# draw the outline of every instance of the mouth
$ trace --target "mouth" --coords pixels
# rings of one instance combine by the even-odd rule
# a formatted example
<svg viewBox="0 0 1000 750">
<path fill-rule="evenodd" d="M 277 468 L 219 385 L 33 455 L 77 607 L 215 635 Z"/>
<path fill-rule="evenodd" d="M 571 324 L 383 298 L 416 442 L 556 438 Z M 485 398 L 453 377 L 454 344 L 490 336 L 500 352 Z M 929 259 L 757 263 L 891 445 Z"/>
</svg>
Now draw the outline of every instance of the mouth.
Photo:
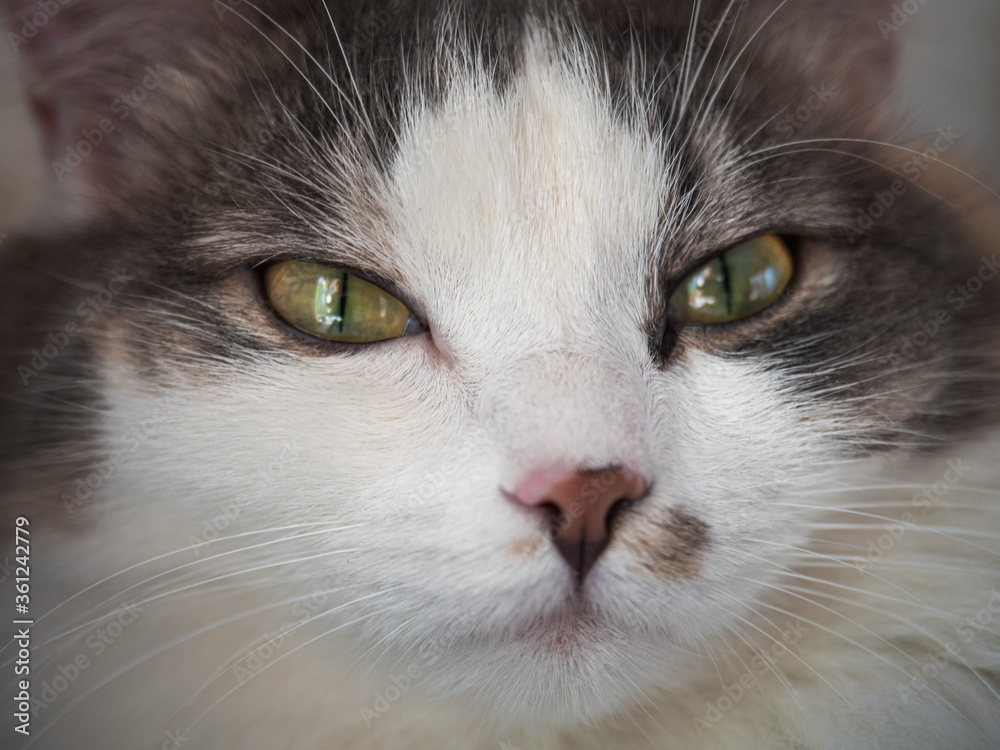
<svg viewBox="0 0 1000 750">
<path fill-rule="evenodd" d="M 543 652 L 554 656 L 567 657 L 594 646 L 596 639 L 594 629 L 581 622 L 565 622 L 556 625 L 538 637 L 540 647 Z"/>
<path fill-rule="evenodd" d="M 600 642 L 600 632 L 607 628 L 582 593 L 577 592 L 566 600 L 563 607 L 559 611 L 540 616 L 514 631 L 513 635 L 516 640 L 530 643 L 543 653 L 560 656 L 569 656 L 583 649 L 592 648 Z"/>
</svg>

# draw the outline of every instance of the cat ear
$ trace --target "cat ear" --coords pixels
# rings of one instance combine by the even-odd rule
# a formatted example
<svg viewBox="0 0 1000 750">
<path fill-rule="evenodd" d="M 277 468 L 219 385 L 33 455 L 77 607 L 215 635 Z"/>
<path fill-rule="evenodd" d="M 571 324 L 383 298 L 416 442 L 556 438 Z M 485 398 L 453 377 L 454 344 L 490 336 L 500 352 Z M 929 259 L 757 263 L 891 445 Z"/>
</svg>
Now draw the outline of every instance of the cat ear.
<svg viewBox="0 0 1000 750">
<path fill-rule="evenodd" d="M 55 189 L 56 212 L 78 217 L 91 216 L 123 208 L 123 196 L 136 196 L 135 189 L 154 177 L 164 158 L 156 144 L 176 135 L 177 126 L 194 120 L 200 91 L 205 90 L 204 78 L 219 54 L 220 44 L 211 42 L 233 18 L 236 10 L 251 11 L 239 0 L 0 0 L 7 21 L 6 38 L 19 58 L 26 91 L 42 133 L 43 149 Z"/>
</svg>

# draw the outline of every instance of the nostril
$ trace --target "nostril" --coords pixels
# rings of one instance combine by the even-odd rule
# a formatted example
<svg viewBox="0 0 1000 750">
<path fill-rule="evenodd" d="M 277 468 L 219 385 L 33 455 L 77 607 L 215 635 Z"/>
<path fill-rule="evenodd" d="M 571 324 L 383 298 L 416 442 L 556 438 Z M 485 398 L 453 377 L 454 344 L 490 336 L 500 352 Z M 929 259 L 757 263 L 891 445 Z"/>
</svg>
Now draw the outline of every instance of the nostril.
<svg viewBox="0 0 1000 750">
<path fill-rule="evenodd" d="M 549 520 L 549 536 L 554 539 L 559 536 L 560 530 L 567 520 L 564 512 L 555 502 L 546 502 L 539 506 L 547 515 Z"/>
<path fill-rule="evenodd" d="M 605 521 L 606 530 L 609 536 L 613 533 L 617 519 L 623 514 L 628 512 L 631 508 L 638 500 L 625 497 L 621 497 L 612 505 L 607 514 Z"/>
</svg>

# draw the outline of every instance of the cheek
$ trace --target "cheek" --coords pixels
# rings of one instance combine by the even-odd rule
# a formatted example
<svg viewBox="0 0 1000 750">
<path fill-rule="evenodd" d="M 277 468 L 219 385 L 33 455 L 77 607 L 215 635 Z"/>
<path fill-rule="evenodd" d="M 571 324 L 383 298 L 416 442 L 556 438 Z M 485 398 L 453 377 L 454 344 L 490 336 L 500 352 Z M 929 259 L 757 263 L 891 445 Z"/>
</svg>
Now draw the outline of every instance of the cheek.
<svg viewBox="0 0 1000 750">
<path fill-rule="evenodd" d="M 695 351 L 685 353 L 683 360 L 654 385 L 655 430 L 659 444 L 670 459 L 706 480 L 715 477 L 714 485 L 728 481 L 745 486 L 747 474 L 757 480 L 781 481 L 795 467 L 807 462 L 814 453 L 827 451 L 830 447 L 823 438 L 824 426 L 810 406 L 788 388 L 779 374 L 751 360 L 735 360 Z"/>
<path fill-rule="evenodd" d="M 202 497 L 248 493 L 279 511 L 339 507 L 368 485 L 388 494 L 402 482 L 413 482 L 406 467 L 429 467 L 454 448 L 448 437 L 457 433 L 462 414 L 446 405 L 460 403 L 424 363 L 385 362 L 358 356 L 340 359 L 263 360 L 251 366 L 203 376 L 201 383 L 176 379 L 157 396 L 132 372 L 116 368 L 106 374 L 108 411 L 100 452 L 124 454 L 121 467 L 145 476 L 149 484 L 195 484 Z M 268 488 L 255 486 L 253 478 L 269 477 Z"/>
<path fill-rule="evenodd" d="M 722 626 L 769 591 L 769 581 L 807 545 L 820 511 L 802 501 L 802 493 L 857 478 L 849 473 L 857 467 L 839 459 L 837 443 L 829 437 L 837 423 L 824 420 L 820 409 L 791 394 L 780 375 L 761 367 L 757 362 L 691 352 L 653 382 L 654 444 L 657 472 L 653 494 L 631 514 L 623 517 L 600 578 L 620 601 L 633 602 L 655 622 L 673 623 L 678 632 L 697 638 Z"/>
<path fill-rule="evenodd" d="M 664 496 L 712 526 L 714 536 L 722 534 L 734 541 L 793 527 L 788 509 L 768 502 L 823 480 L 838 462 L 836 442 L 828 436 L 836 432 L 836 422 L 788 389 L 781 376 L 750 360 L 739 360 L 691 351 L 654 386 L 654 433 L 660 459 Z"/>
</svg>

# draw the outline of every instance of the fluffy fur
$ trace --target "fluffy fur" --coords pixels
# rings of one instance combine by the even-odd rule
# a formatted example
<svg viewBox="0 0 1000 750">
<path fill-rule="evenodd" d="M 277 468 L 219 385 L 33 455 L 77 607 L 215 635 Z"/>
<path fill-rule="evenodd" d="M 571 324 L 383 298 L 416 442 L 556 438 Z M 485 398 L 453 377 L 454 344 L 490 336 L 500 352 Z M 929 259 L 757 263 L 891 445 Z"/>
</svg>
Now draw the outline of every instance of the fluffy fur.
<svg viewBox="0 0 1000 750">
<path fill-rule="evenodd" d="M 935 196 L 937 157 L 913 164 L 925 146 L 890 146 L 889 65 L 872 10 L 859 3 L 741 3 L 450 5 L 393 1 L 387 4 L 167 5 L 159 10 L 99 1 L 66 7 L 28 47 L 57 162 L 66 154 L 66 134 L 98 127 L 121 77 L 140 87 L 151 64 L 170 71 L 57 189 L 68 220 L 6 250 L 3 270 L 23 283 L 5 316 L 4 363 L 9 363 L 6 515 L 30 517 L 32 535 L 32 747 L 449 748 L 989 748 L 1000 742 L 1000 571 L 997 564 L 997 340 L 1000 324 L 988 223 L 971 228 Z M 391 288 L 428 325 L 429 333 L 361 348 L 322 344 L 283 325 L 262 300 L 258 268 L 288 258 L 356 268 Z M 650 495 L 617 517 L 610 544 L 579 592 L 542 519 L 503 496 L 536 467 L 625 465 L 650 478 Z M 771 231 L 795 237 L 797 279 L 778 305 L 751 320 L 718 328 L 676 327 L 664 315 L 672 285 L 729 245 Z M 796 133 L 784 133 L 774 119 L 828 84 L 835 92 Z M 875 222 L 857 221 L 887 191 L 896 197 Z"/>
</svg>

